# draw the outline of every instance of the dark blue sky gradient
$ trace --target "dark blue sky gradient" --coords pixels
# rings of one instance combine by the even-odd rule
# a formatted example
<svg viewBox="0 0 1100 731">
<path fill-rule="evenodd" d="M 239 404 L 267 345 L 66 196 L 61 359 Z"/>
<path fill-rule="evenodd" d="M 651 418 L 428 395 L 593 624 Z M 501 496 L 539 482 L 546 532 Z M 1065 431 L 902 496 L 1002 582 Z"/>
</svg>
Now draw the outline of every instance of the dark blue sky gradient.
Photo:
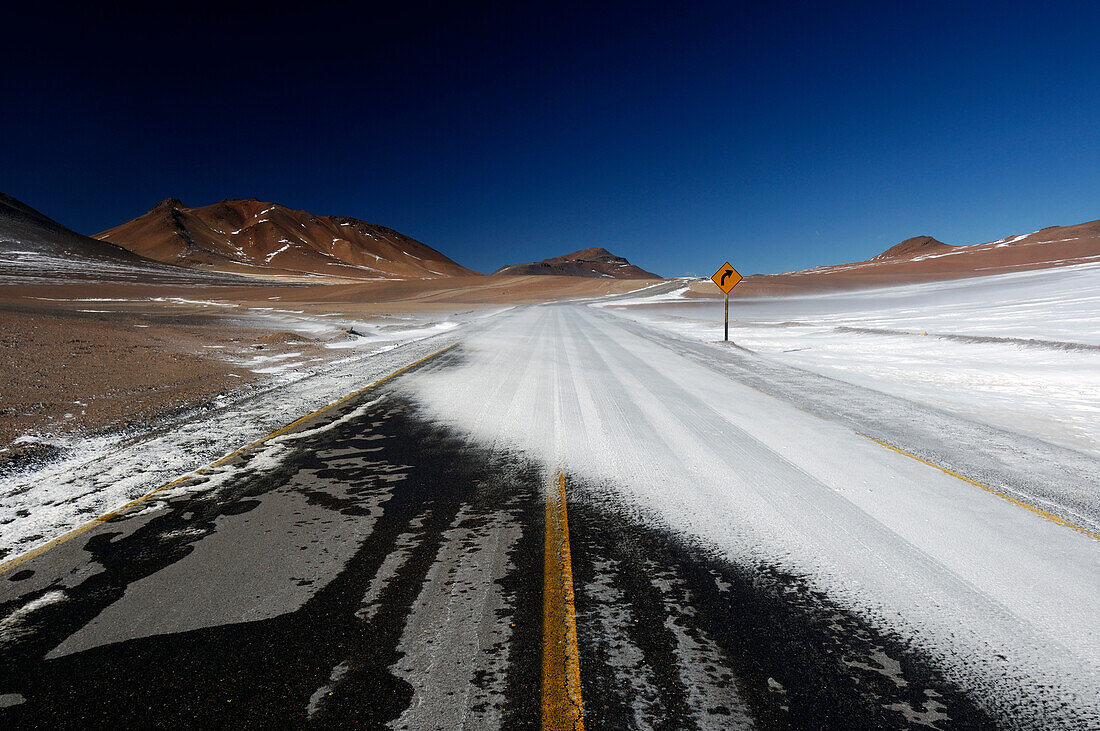
<svg viewBox="0 0 1100 731">
<path fill-rule="evenodd" d="M 1100 10 L 1095 3 L 689 3 L 557 3 L 410 4 L 402 9 L 322 2 L 309 11 L 190 9 L 137 16 L 50 8 L 12 19 L 0 53 L 5 79 L 0 91 L 0 188 L 82 233 L 94 233 L 141 214 L 167 196 L 200 206 L 228 197 L 256 197 L 321 214 L 350 215 L 396 228 L 481 271 L 600 245 L 662 275 L 709 274 L 727 257 L 745 273 L 781 271 L 866 258 L 909 236 L 927 234 L 958 245 L 1100 218 Z"/>
</svg>

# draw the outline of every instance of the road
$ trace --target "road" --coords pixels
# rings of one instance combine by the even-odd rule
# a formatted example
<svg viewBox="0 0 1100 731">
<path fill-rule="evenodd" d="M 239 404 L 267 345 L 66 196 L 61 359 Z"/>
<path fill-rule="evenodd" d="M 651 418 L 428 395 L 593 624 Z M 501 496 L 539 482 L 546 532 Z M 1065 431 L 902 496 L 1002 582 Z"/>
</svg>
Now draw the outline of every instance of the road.
<svg viewBox="0 0 1100 731">
<path fill-rule="evenodd" d="M 914 406 L 835 382 L 805 380 L 747 352 L 708 346 L 699 351 L 581 305 L 522 308 L 467 330 L 459 344 L 73 536 L 0 573 L 0 723 L 9 728 L 89 725 L 451 728 L 727 728 L 1088 727 L 1098 716 L 1100 551 L 1077 487 L 1090 458 L 1079 454 L 1060 468 L 1041 450 L 1022 458 L 1048 476 L 1041 496 L 1012 478 L 1015 469 L 960 473 L 978 451 L 1026 443 L 937 413 L 920 419 L 926 431 L 882 432 L 912 418 Z M 938 419 L 981 443 L 933 444 Z"/>
</svg>

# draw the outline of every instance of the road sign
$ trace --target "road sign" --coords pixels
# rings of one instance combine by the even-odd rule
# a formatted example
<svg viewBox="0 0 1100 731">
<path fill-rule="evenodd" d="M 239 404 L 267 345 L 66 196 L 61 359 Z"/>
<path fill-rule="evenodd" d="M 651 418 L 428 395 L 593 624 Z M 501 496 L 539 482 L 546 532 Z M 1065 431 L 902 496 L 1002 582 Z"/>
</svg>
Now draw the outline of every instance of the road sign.
<svg viewBox="0 0 1100 731">
<path fill-rule="evenodd" d="M 727 261 L 711 278 L 726 295 L 742 280 L 742 277 L 732 265 Z"/>
<path fill-rule="evenodd" d="M 725 331 L 724 340 L 728 342 L 729 322 L 728 314 L 729 312 L 729 293 L 743 278 L 732 265 L 727 261 L 711 278 L 725 294 Z"/>
</svg>

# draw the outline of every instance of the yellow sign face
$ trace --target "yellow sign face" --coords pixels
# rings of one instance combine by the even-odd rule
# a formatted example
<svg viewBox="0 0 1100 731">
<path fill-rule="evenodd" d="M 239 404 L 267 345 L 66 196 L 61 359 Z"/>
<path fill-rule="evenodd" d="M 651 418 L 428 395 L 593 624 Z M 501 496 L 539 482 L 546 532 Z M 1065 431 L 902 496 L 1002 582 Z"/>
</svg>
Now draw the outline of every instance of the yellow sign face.
<svg viewBox="0 0 1100 731">
<path fill-rule="evenodd" d="M 725 294 L 728 294 L 743 278 L 731 264 L 727 261 L 711 278 Z"/>
</svg>

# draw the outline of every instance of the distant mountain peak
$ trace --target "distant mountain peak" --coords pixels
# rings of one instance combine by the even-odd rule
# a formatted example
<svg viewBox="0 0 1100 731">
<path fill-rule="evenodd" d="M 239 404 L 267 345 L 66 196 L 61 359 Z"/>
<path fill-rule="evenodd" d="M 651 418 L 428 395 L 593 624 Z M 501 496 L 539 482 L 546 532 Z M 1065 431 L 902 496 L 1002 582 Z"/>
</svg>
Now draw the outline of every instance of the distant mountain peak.
<svg viewBox="0 0 1100 731">
<path fill-rule="evenodd" d="M 603 247 L 591 247 L 567 254 L 535 262 L 503 266 L 492 274 L 497 275 L 552 275 L 597 278 L 632 279 L 662 279 L 660 275 L 649 272 L 629 263 L 625 258 L 613 254 Z"/>
<path fill-rule="evenodd" d="M 184 204 L 177 198 L 170 197 L 163 200 L 155 206 L 152 210 L 168 210 L 185 208 Z"/>
<path fill-rule="evenodd" d="M 937 240 L 933 236 L 923 235 L 907 239 L 893 246 L 882 253 L 872 258 L 872 261 L 899 258 L 907 258 L 923 254 L 940 253 L 956 248 Z"/>
<path fill-rule="evenodd" d="M 603 247 L 589 247 L 557 258 L 568 260 L 584 260 L 608 258 L 622 258 L 616 256 Z"/>
</svg>

